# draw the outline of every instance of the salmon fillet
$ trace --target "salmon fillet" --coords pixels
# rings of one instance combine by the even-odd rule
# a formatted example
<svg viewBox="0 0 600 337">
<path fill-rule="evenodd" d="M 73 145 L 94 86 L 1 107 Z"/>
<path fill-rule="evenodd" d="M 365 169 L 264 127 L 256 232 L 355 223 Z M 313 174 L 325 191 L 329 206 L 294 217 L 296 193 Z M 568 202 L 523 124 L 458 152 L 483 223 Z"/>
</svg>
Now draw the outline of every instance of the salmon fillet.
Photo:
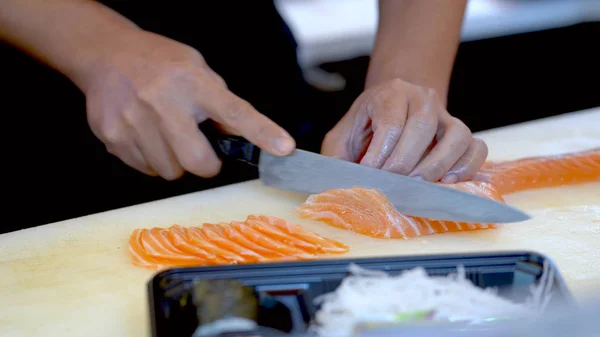
<svg viewBox="0 0 600 337">
<path fill-rule="evenodd" d="M 506 194 L 531 189 L 553 187 L 569 184 L 574 184 L 600 181 L 600 147 L 586 151 L 576 152 L 554 156 L 532 157 L 510 161 L 498 162 L 486 162 L 474 180 L 483 181 L 491 183 L 497 188 L 500 193 Z"/>
<path fill-rule="evenodd" d="M 347 189 L 335 189 L 312 195 L 297 209 L 301 217 L 321 221 L 333 226 L 377 238 L 402 238 L 406 239 L 417 236 L 448 232 L 497 228 L 495 224 L 475 224 L 433 220 L 400 214 L 384 195 L 376 189 L 356 188 Z M 498 162 L 486 162 L 473 181 L 446 185 L 446 186 L 504 202 L 502 195 L 523 190 L 597 181 L 600 181 L 600 148 L 555 156 L 531 157 L 512 161 Z"/>
<path fill-rule="evenodd" d="M 477 224 L 448 221 L 433 220 L 400 214 L 386 196 L 376 189 L 354 187 L 347 189 L 335 189 L 312 195 L 297 209 L 301 217 L 324 222 L 332 226 L 352 231 L 361 234 L 377 238 L 401 238 L 406 239 L 422 235 L 428 235 L 438 233 L 495 228 L 495 224 Z M 504 200 L 498 191 L 491 184 L 483 182 L 465 182 L 454 184 L 447 184 L 447 186 L 503 202 Z"/>
<path fill-rule="evenodd" d="M 215 224 L 204 224 L 200 227 L 185 227 L 178 225 L 173 225 L 168 228 L 135 229 L 129 237 L 129 251 L 134 265 L 156 270 L 174 267 L 219 265 L 301 260 L 313 260 L 324 254 L 339 254 L 348 252 L 349 248 L 341 243 L 306 230 L 298 225 L 291 224 L 282 219 L 270 216 L 258 216 L 250 215 L 245 221 Z"/>
</svg>

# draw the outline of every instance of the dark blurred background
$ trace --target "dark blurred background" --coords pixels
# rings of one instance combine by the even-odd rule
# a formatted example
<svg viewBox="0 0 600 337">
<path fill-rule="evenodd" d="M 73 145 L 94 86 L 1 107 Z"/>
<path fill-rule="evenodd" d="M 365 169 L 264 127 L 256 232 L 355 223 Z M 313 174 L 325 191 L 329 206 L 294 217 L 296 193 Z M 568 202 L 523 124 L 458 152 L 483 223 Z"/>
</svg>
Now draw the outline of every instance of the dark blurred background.
<svg viewBox="0 0 600 337">
<path fill-rule="evenodd" d="M 226 165 L 221 176 L 209 181 L 187 176 L 173 183 L 141 175 L 105 152 L 104 147 L 88 129 L 85 114 L 85 98 L 67 79 L 40 65 L 8 46 L 0 44 L 0 79 L 4 84 L 1 92 L 4 121 L 3 143 L 6 150 L 3 161 L 8 168 L 6 189 L 10 203 L 4 203 L 7 224 L 0 226 L 0 233 L 122 207 L 254 178 L 256 171 L 236 164 Z M 295 42 L 286 40 L 287 29 L 278 17 L 262 15 L 276 9 L 270 1 L 235 2 L 235 6 L 226 2 L 202 2 L 207 11 L 184 9 L 180 3 L 171 7 L 149 3 L 140 11 L 139 2 L 112 0 L 107 2 L 146 29 L 157 31 L 201 49 L 211 67 L 225 78 L 232 90 L 255 105 L 257 109 L 284 124 L 289 124 L 301 148 L 318 151 L 323 135 L 347 109 L 362 90 L 368 62 L 368 38 L 374 31 L 355 29 L 340 37 L 344 45 L 356 49 L 344 54 L 344 48 L 335 46 L 335 33 L 323 35 L 331 39 L 320 44 L 339 51 L 334 57 L 300 57 L 298 68 L 281 63 L 296 47 L 299 56 L 313 48 L 313 56 L 319 53 L 319 41 L 310 41 L 310 34 L 299 32 Z M 465 22 L 465 41 L 460 45 L 449 92 L 449 112 L 464 121 L 473 132 L 600 106 L 600 23 L 590 19 L 591 10 L 576 6 L 571 12 L 565 10 L 581 1 L 569 0 L 509 1 L 471 0 L 492 5 L 468 12 Z M 278 5 L 292 32 L 321 26 L 322 31 L 356 23 L 360 29 L 359 18 L 375 14 L 342 6 L 365 2 L 372 9 L 373 0 L 313 0 L 280 0 Z M 341 6 L 339 19 L 318 8 L 325 3 Z M 592 4 L 600 21 L 599 1 L 584 1 L 580 3 Z M 357 42 L 353 42 L 352 33 L 358 36 Z M 302 71 L 309 84 L 304 83 Z"/>
</svg>

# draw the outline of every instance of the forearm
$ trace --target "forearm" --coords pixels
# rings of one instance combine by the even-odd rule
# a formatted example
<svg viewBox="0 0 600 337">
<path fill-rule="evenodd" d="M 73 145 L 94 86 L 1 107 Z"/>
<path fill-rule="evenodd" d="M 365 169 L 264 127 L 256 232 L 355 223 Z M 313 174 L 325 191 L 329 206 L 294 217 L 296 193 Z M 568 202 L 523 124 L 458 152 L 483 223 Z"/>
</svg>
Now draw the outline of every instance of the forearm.
<svg viewBox="0 0 600 337">
<path fill-rule="evenodd" d="M 68 77 L 81 88 L 85 86 L 85 77 L 95 66 L 113 40 L 131 31 L 138 29 L 133 23 L 101 4 L 91 0 L 1 0 L 0 5 L 0 38 L 22 50 L 42 62 L 56 69 Z"/>
<path fill-rule="evenodd" d="M 435 89 L 440 97 L 445 102 L 450 78 L 457 48 L 460 41 L 460 33 L 467 0 L 379 0 L 379 24 L 376 41 L 372 55 L 366 82 L 367 87 L 396 77 L 411 83 Z"/>
</svg>

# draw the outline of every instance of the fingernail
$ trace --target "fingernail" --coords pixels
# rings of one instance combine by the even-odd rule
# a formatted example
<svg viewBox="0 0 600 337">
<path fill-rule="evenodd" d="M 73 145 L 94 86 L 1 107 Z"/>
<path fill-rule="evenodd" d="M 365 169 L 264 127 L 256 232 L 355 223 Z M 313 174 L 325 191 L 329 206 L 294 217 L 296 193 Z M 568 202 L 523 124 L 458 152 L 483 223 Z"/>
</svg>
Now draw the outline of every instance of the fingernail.
<svg viewBox="0 0 600 337">
<path fill-rule="evenodd" d="M 275 146 L 276 150 L 282 154 L 286 154 L 290 152 L 294 149 L 295 145 L 295 143 L 291 138 L 287 137 L 280 137 L 275 140 Z"/>
<path fill-rule="evenodd" d="M 458 176 L 455 174 L 452 173 L 445 175 L 441 180 L 442 183 L 446 183 L 449 184 L 456 183 L 458 180 Z"/>
<path fill-rule="evenodd" d="M 411 177 L 417 180 L 423 180 L 425 179 L 421 176 L 413 176 L 415 177 Z"/>
</svg>

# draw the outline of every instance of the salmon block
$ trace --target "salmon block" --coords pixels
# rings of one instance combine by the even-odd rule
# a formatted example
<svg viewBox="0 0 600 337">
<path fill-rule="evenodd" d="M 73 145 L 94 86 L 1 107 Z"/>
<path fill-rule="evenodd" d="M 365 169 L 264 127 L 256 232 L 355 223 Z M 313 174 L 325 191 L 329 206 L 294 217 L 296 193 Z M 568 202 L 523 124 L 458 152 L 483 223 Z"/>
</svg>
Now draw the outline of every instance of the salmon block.
<svg viewBox="0 0 600 337">
<path fill-rule="evenodd" d="M 531 157 L 511 161 L 497 162 L 486 162 L 474 180 L 492 183 L 500 193 L 505 194 L 532 189 L 561 186 L 562 185 L 584 183 L 596 181 L 600 181 L 600 148 L 553 156 Z"/>
</svg>

